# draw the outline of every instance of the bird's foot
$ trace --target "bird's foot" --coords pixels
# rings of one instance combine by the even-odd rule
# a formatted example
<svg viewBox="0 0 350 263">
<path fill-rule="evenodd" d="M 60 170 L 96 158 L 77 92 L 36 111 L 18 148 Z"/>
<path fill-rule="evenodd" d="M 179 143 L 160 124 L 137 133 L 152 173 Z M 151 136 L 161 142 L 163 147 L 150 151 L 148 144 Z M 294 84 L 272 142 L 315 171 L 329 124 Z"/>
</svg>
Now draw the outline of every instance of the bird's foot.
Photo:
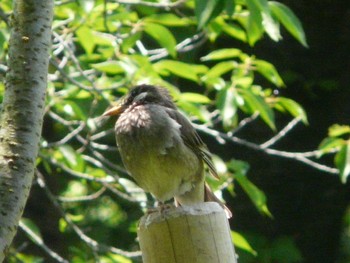
<svg viewBox="0 0 350 263">
<path fill-rule="evenodd" d="M 162 202 L 158 201 L 157 204 L 157 206 L 153 208 L 148 208 L 148 211 L 147 209 L 146 214 L 149 214 L 147 215 L 157 212 L 161 214 L 165 213 L 163 212 L 169 209 L 174 207 L 174 205 L 172 204 L 166 204 Z"/>
</svg>

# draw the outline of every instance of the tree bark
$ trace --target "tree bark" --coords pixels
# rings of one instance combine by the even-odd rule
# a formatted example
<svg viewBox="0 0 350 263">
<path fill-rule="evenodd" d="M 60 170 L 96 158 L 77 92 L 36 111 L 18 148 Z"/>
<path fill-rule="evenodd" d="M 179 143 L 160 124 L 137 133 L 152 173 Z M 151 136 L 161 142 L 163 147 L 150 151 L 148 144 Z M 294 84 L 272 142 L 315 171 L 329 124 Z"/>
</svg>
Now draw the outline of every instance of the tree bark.
<svg viewBox="0 0 350 263">
<path fill-rule="evenodd" d="M 36 157 L 38 152 L 45 104 L 45 95 L 47 84 L 47 78 L 49 51 L 51 42 L 51 29 L 53 9 L 53 0 L 15 0 L 14 5 L 14 10 L 10 19 L 11 33 L 9 48 L 8 71 L 6 75 L 5 91 L 3 104 L 0 119 L 0 263 L 4 260 L 7 251 L 14 237 L 27 200 L 33 179 Z"/>
</svg>

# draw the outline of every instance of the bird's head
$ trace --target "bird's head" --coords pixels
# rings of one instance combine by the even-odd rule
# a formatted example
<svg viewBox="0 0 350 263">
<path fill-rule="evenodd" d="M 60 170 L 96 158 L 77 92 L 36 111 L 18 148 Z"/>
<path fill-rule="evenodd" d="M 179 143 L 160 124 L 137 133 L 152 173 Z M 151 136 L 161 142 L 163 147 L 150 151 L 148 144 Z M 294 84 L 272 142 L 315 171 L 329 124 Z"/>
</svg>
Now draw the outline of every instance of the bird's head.
<svg viewBox="0 0 350 263">
<path fill-rule="evenodd" d="M 137 105 L 156 104 L 166 107 L 171 108 L 176 108 L 169 93 L 165 88 L 162 88 L 144 84 L 145 85 L 139 85 L 131 89 L 129 93 L 120 99 L 115 106 L 113 106 L 104 112 L 102 116 L 108 116 L 119 115 L 123 113 L 128 107 Z"/>
</svg>

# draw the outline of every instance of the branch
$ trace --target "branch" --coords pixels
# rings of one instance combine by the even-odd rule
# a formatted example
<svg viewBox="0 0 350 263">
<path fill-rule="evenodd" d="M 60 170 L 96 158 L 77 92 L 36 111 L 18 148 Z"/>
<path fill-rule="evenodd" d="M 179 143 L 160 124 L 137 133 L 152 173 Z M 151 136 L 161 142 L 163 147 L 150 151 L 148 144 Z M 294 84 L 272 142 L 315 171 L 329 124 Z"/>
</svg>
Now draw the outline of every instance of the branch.
<svg viewBox="0 0 350 263">
<path fill-rule="evenodd" d="M 99 252 L 101 253 L 110 252 L 131 258 L 140 257 L 142 252 L 138 251 L 131 252 L 122 250 L 118 248 L 102 244 L 100 244 L 95 240 L 86 235 L 83 230 L 80 229 L 67 215 L 59 203 L 56 198 L 52 193 L 47 186 L 45 182 L 44 177 L 38 170 L 37 173 L 37 181 L 39 185 L 45 192 L 49 199 L 53 204 L 64 219 L 67 223 L 73 230 L 81 240 L 85 242 L 87 246 L 91 248 L 93 252 Z"/>
<path fill-rule="evenodd" d="M 276 143 L 280 140 L 287 135 L 287 133 L 293 129 L 301 120 L 300 118 L 295 118 L 289 123 L 273 137 L 264 143 L 259 146 L 263 149 L 264 149 L 268 148 Z"/>
<path fill-rule="evenodd" d="M 207 127 L 203 125 L 194 124 L 195 128 L 215 138 L 219 138 L 223 140 L 239 144 L 248 148 L 266 153 L 270 155 L 291 159 L 297 160 L 312 167 L 321 171 L 333 174 L 339 174 L 339 170 L 316 162 L 309 159 L 311 157 L 316 157 L 321 152 L 317 151 L 307 152 L 306 153 L 298 152 L 290 152 L 284 151 L 263 147 L 258 144 L 250 142 L 235 136 L 231 136 L 225 133 L 214 130 Z"/>
<path fill-rule="evenodd" d="M 144 1 L 135 0 L 137 1 L 127 0 L 116 0 L 114 1 L 121 4 L 136 5 L 141 5 L 150 7 L 161 8 L 169 9 L 171 8 L 175 8 L 183 4 L 188 0 L 179 0 L 175 2 L 159 3 L 157 3 Z"/>
<path fill-rule="evenodd" d="M 49 248 L 44 242 L 42 238 L 35 233 L 29 228 L 21 221 L 19 223 L 19 228 L 26 233 L 29 238 L 37 245 L 42 249 L 53 259 L 58 262 L 64 263 L 68 263 L 69 261 L 63 258 L 58 254 Z"/>
<path fill-rule="evenodd" d="M 52 164 L 57 167 L 61 169 L 71 176 L 81 179 L 86 179 L 84 180 L 102 183 L 112 183 L 116 182 L 116 176 L 112 176 L 108 175 L 104 178 L 95 177 L 85 173 L 78 172 L 58 162 L 53 158 L 49 158 L 45 156 L 41 155 L 39 156 Z"/>
<path fill-rule="evenodd" d="M 176 48 L 177 52 L 181 53 L 188 52 L 204 44 L 207 39 L 207 36 L 204 31 L 201 31 L 193 36 L 185 39 L 178 44 L 177 43 Z M 169 54 L 167 50 L 168 49 L 163 48 L 148 50 L 146 49 L 141 41 L 137 41 L 136 44 L 141 54 L 146 56 L 150 55 L 149 59 L 152 61 L 158 60 L 162 58 L 167 57 Z"/>
<path fill-rule="evenodd" d="M 81 202 L 90 201 L 94 200 L 98 198 L 106 191 L 106 187 L 104 186 L 96 192 L 92 194 L 83 196 L 70 197 L 66 197 L 60 196 L 58 198 L 59 201 L 64 202 Z"/>
</svg>

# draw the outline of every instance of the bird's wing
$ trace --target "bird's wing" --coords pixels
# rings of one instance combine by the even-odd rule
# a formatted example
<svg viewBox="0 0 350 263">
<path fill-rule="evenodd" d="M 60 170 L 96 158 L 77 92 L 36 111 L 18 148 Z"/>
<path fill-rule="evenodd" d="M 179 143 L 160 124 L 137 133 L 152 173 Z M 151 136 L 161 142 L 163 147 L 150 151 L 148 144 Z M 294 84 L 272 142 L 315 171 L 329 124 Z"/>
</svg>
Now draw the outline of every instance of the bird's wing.
<svg viewBox="0 0 350 263">
<path fill-rule="evenodd" d="M 207 147 L 198 134 L 188 119 L 178 111 L 173 109 L 168 108 L 167 111 L 170 117 L 177 121 L 181 126 L 180 130 L 181 132 L 181 136 L 185 144 L 196 154 L 203 160 L 208 167 L 210 172 L 214 177 L 219 178 L 219 177 L 213 163 L 211 155 Z"/>
</svg>

